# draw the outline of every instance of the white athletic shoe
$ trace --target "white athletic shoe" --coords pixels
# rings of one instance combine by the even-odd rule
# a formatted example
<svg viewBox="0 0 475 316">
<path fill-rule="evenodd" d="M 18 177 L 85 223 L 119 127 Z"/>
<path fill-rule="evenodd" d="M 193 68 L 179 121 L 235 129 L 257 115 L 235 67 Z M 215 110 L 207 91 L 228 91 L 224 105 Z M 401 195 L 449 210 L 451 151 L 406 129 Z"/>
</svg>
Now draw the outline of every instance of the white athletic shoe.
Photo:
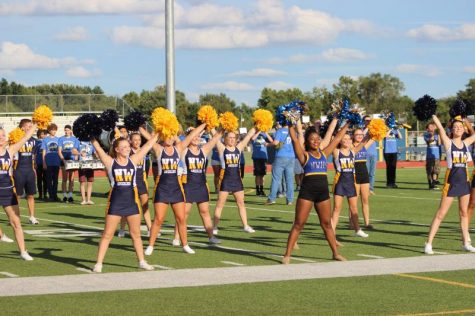
<svg viewBox="0 0 475 316">
<path fill-rule="evenodd" d="M 475 252 L 475 248 L 469 243 L 467 243 L 461 248 L 465 251 L 470 252 Z"/>
<path fill-rule="evenodd" d="M 243 230 L 245 231 L 243 232 L 251 233 L 255 233 L 255 231 L 251 226 L 247 225 L 248 226 L 244 226 Z"/>
<path fill-rule="evenodd" d="M 213 235 L 218 235 L 219 232 L 218 227 L 213 227 Z"/>
<path fill-rule="evenodd" d="M 118 233 L 118 237 L 120 238 L 124 238 L 125 236 L 125 230 L 120 229 Z"/>
<path fill-rule="evenodd" d="M 0 238 L 0 241 L 8 243 L 12 243 L 15 241 L 13 240 L 7 236 L 6 235 L 4 232 Z"/>
<path fill-rule="evenodd" d="M 362 229 L 359 229 L 355 234 L 356 236 L 364 238 L 367 238 L 369 235 L 365 233 Z"/>
<path fill-rule="evenodd" d="M 221 242 L 217 237 L 213 236 L 210 238 L 209 239 L 209 243 L 212 244 L 220 244 Z"/>
<path fill-rule="evenodd" d="M 428 243 L 425 244 L 424 253 L 426 254 L 433 255 L 434 253 L 432 247 L 432 245 Z"/>
<path fill-rule="evenodd" d="M 29 255 L 27 251 L 23 251 L 22 253 L 21 251 L 21 255 L 20 253 L 21 258 L 27 261 L 33 261 L 33 258 Z"/>
<path fill-rule="evenodd" d="M 101 273 L 102 271 L 102 264 L 98 263 L 96 263 L 92 271 L 95 273 Z"/>
<path fill-rule="evenodd" d="M 139 263 L 139 268 L 142 269 L 143 269 L 147 271 L 151 271 L 155 269 L 154 267 L 150 265 L 144 260 L 140 262 Z"/>
<path fill-rule="evenodd" d="M 146 237 L 150 237 L 150 230 L 148 230 L 146 234 Z"/>
<path fill-rule="evenodd" d="M 38 225 L 39 223 L 39 222 L 35 217 L 31 216 L 30 218 L 29 216 L 29 223 L 33 225 Z"/>
<path fill-rule="evenodd" d="M 173 246 L 177 247 L 175 246 L 180 246 L 181 244 L 180 240 L 178 239 L 173 239 L 172 243 L 172 247 Z"/>
<path fill-rule="evenodd" d="M 183 251 L 189 254 L 195 254 L 195 251 L 192 249 L 191 248 L 189 245 L 185 245 L 184 247 L 183 245 Z"/>
<path fill-rule="evenodd" d="M 82 200 L 84 201 L 81 201 L 80 205 L 87 205 L 88 203 L 89 202 Z"/>
<path fill-rule="evenodd" d="M 152 254 L 154 250 L 153 246 L 147 246 L 146 250 L 144 252 L 145 255 L 148 256 L 152 255 Z"/>
<path fill-rule="evenodd" d="M 94 205 L 95 203 L 92 201 L 90 200 L 86 202 L 88 203 L 86 204 L 90 205 Z"/>
</svg>

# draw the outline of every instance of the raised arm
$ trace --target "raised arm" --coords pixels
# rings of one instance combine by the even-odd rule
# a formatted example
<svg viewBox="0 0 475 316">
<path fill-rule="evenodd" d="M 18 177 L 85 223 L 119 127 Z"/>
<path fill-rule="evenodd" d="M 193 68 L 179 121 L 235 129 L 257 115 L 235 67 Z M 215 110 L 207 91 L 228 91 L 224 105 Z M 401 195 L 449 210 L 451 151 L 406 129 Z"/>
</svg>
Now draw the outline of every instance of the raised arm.
<svg viewBox="0 0 475 316">
<path fill-rule="evenodd" d="M 301 145 L 297 135 L 297 133 L 294 126 L 290 126 L 292 127 L 289 127 L 289 134 L 291 139 L 295 154 L 301 165 L 304 165 L 306 161 L 306 155 L 304 150 Z"/>
<path fill-rule="evenodd" d="M 178 151 L 181 156 L 182 151 L 188 147 L 193 138 L 200 135 L 203 130 L 205 129 L 206 125 L 204 122 L 203 124 L 202 124 L 195 128 L 187 135 L 185 139 L 180 142 L 176 145 Z"/>
<path fill-rule="evenodd" d="M 154 145 L 158 140 L 158 134 L 153 134 L 150 139 L 148 139 L 147 143 L 144 144 L 136 153 L 131 156 L 130 157 L 131 161 L 136 165 L 140 163 L 144 158 L 147 153 L 151 150 Z"/>
<path fill-rule="evenodd" d="M 251 139 L 254 134 L 256 133 L 256 129 L 254 127 L 252 128 L 251 128 L 242 141 L 237 144 L 236 149 L 237 147 L 239 151 L 242 151 L 247 145 Z"/>
<path fill-rule="evenodd" d="M 322 149 L 326 148 L 329 144 L 332 138 L 333 134 L 338 122 L 338 120 L 337 118 L 333 118 L 331 122 L 323 139 L 320 144 L 320 149 Z M 318 130 L 317 132 L 319 132 Z"/>
<path fill-rule="evenodd" d="M 219 130 L 213 136 L 209 142 L 202 146 L 202 150 L 205 156 L 208 156 L 209 154 L 212 150 L 217 144 L 219 142 L 220 144 L 220 140 L 222 137 L 222 132 L 223 131 Z"/>
<path fill-rule="evenodd" d="M 27 131 L 26 131 L 24 136 L 21 140 L 14 144 L 10 145 L 9 144 L 8 151 L 11 157 L 13 157 L 20 149 L 34 134 L 37 128 L 37 124 L 33 124 L 31 128 Z"/>
<path fill-rule="evenodd" d="M 221 154 L 224 152 L 225 147 L 221 140 L 222 139 L 219 139 L 216 144 L 216 146 L 220 155 Z M 218 133 L 214 128 L 212 131 L 211 129 L 211 132 L 213 136 L 213 138 L 215 134 Z"/>
<path fill-rule="evenodd" d="M 436 115 L 432 115 L 432 118 L 437 127 L 438 128 L 440 137 L 444 146 L 446 150 L 450 149 L 451 141 L 449 137 L 447 135 L 444 128 Z"/>
<path fill-rule="evenodd" d="M 140 134 L 148 141 L 152 138 L 152 136 L 145 128 L 141 127 L 139 129 Z M 156 156 L 158 157 L 160 152 L 162 151 L 162 146 L 156 142 L 155 142 L 152 147 L 155 152 Z"/>
<path fill-rule="evenodd" d="M 464 143 L 468 146 L 474 142 L 475 140 L 475 133 L 472 124 L 466 119 L 464 119 L 464 123 L 468 130 L 470 134 L 470 136 L 465 139 L 464 138 Z"/>
<path fill-rule="evenodd" d="M 99 158 L 102 162 L 108 171 L 109 170 L 110 170 L 112 166 L 113 160 L 103 149 L 100 145 L 98 141 L 95 139 L 94 138 L 91 142 L 91 143 L 94 147 L 96 153 Z"/>
<path fill-rule="evenodd" d="M 336 135 L 327 147 L 323 149 L 323 153 L 328 157 L 330 155 L 340 142 L 344 135 L 346 134 L 349 127 L 349 123 L 346 123 L 338 132 Z"/>
<path fill-rule="evenodd" d="M 363 139 L 357 146 L 353 148 L 353 152 L 356 154 L 357 153 L 363 149 L 363 147 L 367 149 L 368 148 L 369 148 L 374 141 L 374 140 L 371 139 L 367 133 Z"/>
</svg>

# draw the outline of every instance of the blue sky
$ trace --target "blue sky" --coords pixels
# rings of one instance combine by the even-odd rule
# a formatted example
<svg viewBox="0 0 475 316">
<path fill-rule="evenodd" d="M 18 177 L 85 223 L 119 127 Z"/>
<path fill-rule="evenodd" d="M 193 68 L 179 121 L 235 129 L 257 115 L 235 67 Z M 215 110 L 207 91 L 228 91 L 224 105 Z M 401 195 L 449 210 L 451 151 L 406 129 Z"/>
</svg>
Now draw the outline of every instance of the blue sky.
<svg viewBox="0 0 475 316">
<path fill-rule="evenodd" d="M 349 0 L 306 0 L 296 1 L 264 0 L 218 1 L 182 0 L 175 2 L 176 24 L 176 86 L 191 100 L 196 100 L 199 94 L 224 92 L 239 103 L 255 105 L 262 87 L 283 88 L 298 87 L 305 91 L 317 86 L 330 86 L 342 75 L 357 77 L 375 72 L 387 73 L 398 77 L 405 83 L 405 93 L 415 99 L 427 93 L 435 97 L 450 96 L 463 88 L 470 78 L 475 78 L 475 22 L 473 16 L 475 1 L 465 0 L 442 1 L 408 0 L 361 1 Z M 0 3 L 0 77 L 30 85 L 44 83 L 64 83 L 95 86 L 100 85 L 107 94 L 122 95 L 126 92 L 152 88 L 165 82 L 164 27 L 164 0 L 61 0 L 6 0 Z"/>
</svg>

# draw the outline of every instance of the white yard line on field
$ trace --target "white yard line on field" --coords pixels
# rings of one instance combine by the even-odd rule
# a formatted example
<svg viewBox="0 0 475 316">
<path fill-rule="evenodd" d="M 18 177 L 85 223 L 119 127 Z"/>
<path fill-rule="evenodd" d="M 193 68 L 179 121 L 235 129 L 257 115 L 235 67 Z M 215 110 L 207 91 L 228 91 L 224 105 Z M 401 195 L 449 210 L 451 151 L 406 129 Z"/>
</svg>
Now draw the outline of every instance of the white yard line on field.
<svg viewBox="0 0 475 316">
<path fill-rule="evenodd" d="M 152 265 L 152 266 L 161 270 L 172 270 L 175 268 L 159 265 Z"/>
<path fill-rule="evenodd" d="M 83 268 L 76 268 L 76 270 L 83 272 L 89 273 L 93 273 L 93 271 L 89 269 Z"/>
<path fill-rule="evenodd" d="M 357 254 L 357 256 L 369 258 L 378 259 L 384 259 L 384 257 L 380 256 L 373 255 L 361 254 Z"/>
<path fill-rule="evenodd" d="M 245 264 L 238 263 L 229 261 L 221 261 L 221 263 L 229 265 L 238 266 L 245 266 Z"/>
<path fill-rule="evenodd" d="M 19 276 L 8 272 L 0 272 L 1 275 L 4 275 L 10 278 L 15 278 Z"/>
</svg>

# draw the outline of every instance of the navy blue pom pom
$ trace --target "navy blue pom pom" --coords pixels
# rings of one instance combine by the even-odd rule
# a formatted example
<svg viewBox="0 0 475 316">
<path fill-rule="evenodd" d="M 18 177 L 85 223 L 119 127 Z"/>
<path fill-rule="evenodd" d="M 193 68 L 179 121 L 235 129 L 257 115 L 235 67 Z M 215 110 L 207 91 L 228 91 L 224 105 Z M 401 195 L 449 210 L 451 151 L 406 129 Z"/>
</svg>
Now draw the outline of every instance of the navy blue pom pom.
<svg viewBox="0 0 475 316">
<path fill-rule="evenodd" d="M 98 117 L 94 114 L 88 113 L 79 117 L 74 121 L 73 126 L 73 132 L 76 137 L 81 141 L 89 141 L 94 138 L 98 139 L 102 132 L 103 121 Z"/>
<path fill-rule="evenodd" d="M 112 109 L 106 109 L 108 110 L 104 110 L 100 116 L 100 120 L 101 119 L 103 123 L 102 128 L 107 131 L 110 131 L 114 129 L 119 119 L 119 116 L 116 110 Z"/>
</svg>

